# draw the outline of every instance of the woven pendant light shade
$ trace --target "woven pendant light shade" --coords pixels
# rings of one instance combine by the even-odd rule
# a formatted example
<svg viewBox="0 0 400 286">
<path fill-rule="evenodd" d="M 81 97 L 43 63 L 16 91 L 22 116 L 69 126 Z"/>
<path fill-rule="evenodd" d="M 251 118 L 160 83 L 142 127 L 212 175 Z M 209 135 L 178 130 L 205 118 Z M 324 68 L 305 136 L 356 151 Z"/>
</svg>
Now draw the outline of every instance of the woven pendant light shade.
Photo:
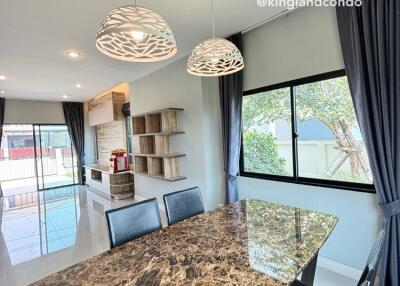
<svg viewBox="0 0 400 286">
<path fill-rule="evenodd" d="M 190 74 L 207 77 L 227 75 L 242 70 L 244 67 L 244 61 L 240 52 L 236 46 L 228 40 L 220 38 L 215 38 L 204 41 L 195 47 L 189 59 L 187 69 Z"/>
<path fill-rule="evenodd" d="M 135 62 L 152 62 L 165 60 L 176 54 L 177 50 L 176 41 L 172 31 L 169 26 L 159 14 L 149 9 L 139 6 L 133 5 L 129 5 L 112 10 L 102 22 L 97 32 L 96 45 L 101 52 L 110 57 L 121 60 Z"/>
</svg>

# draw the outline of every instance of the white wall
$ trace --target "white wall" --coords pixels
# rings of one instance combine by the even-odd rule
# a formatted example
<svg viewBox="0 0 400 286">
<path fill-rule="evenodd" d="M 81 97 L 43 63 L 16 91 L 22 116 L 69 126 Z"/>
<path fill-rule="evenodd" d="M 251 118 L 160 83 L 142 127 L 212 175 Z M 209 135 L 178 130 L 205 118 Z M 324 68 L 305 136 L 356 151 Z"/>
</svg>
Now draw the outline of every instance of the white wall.
<svg viewBox="0 0 400 286">
<path fill-rule="evenodd" d="M 65 122 L 62 106 L 60 102 L 29 101 L 21 100 L 14 100 L 6 99 L 5 112 L 5 123 L 12 124 L 64 124 Z"/>
<path fill-rule="evenodd" d="M 173 136 L 171 140 L 172 152 L 184 152 L 186 156 L 180 160 L 180 168 L 182 175 L 188 179 L 175 182 L 167 182 L 138 175 L 135 176 L 135 189 L 137 196 L 145 198 L 157 197 L 160 204 L 163 204 L 162 195 L 174 191 L 196 186 L 200 186 L 207 210 L 217 205 L 221 196 L 216 188 L 210 178 L 213 168 L 219 169 L 218 165 L 209 165 L 214 158 L 219 160 L 216 148 L 217 144 L 209 142 L 215 138 L 219 138 L 208 134 L 217 132 L 211 126 L 215 121 L 211 118 L 219 116 L 216 109 L 205 110 L 210 107 L 214 108 L 215 103 L 215 85 L 211 84 L 209 89 L 214 92 L 207 92 L 203 93 L 202 88 L 202 79 L 188 74 L 186 70 L 187 58 L 183 58 L 131 84 L 130 89 L 131 113 L 136 114 L 169 107 L 185 108 L 183 112 L 179 114 L 178 119 L 181 130 L 185 131 L 184 135 Z M 211 117 L 205 116 L 207 113 Z"/>
<path fill-rule="evenodd" d="M 333 8 L 302 8 L 293 12 L 288 16 L 282 17 L 273 22 L 264 25 L 244 35 L 244 55 L 246 67 L 244 73 L 244 85 L 247 90 L 343 68 L 335 11 Z M 376 200 L 376 195 L 351 191 L 316 187 L 240 177 L 239 182 L 239 198 L 257 198 L 323 212 L 333 214 L 339 217 L 339 222 L 333 233 L 321 251 L 321 255 L 333 260 L 359 269 L 363 268 L 372 245 L 380 227 L 380 218 Z"/>
</svg>

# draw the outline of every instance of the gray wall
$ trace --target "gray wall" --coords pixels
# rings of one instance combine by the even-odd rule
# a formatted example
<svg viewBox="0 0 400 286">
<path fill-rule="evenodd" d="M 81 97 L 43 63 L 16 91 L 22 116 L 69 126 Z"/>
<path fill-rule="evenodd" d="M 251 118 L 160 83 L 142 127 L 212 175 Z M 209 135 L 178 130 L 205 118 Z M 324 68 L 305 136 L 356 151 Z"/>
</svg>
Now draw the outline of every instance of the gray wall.
<svg viewBox="0 0 400 286">
<path fill-rule="evenodd" d="M 59 102 L 27 101 L 23 100 L 14 100 L 6 99 L 5 114 L 5 123 L 14 124 L 22 124 L 26 123 L 33 124 L 64 124 L 65 122 L 62 106 L 63 105 Z"/>
<path fill-rule="evenodd" d="M 94 128 L 89 126 L 88 111 L 88 105 L 86 102 L 84 105 L 84 122 L 85 142 L 85 163 L 86 165 L 95 164 L 97 159 L 96 156 L 96 147 L 95 132 Z"/>
<path fill-rule="evenodd" d="M 246 67 L 244 72 L 245 90 L 247 90 L 343 68 L 343 63 L 334 8 L 303 8 L 293 12 L 289 16 L 285 16 L 249 32 L 244 35 L 244 54 Z M 321 255 L 341 263 L 360 269 L 364 266 L 370 249 L 380 227 L 380 218 L 375 195 L 350 191 L 291 184 L 240 177 L 239 182 L 239 192 L 240 198 L 259 198 L 280 203 L 292 205 L 333 214 L 339 217 L 339 222 L 331 237 L 321 251 Z"/>
<path fill-rule="evenodd" d="M 245 69 L 244 74 L 244 90 L 248 90 L 264 86 L 312 75 L 344 68 L 336 22 L 335 10 L 332 8 L 322 8 L 315 7 L 311 8 L 301 8 L 272 22 L 266 24 L 245 34 L 243 38 L 244 46 Z"/>
<path fill-rule="evenodd" d="M 202 92 L 203 83 L 201 78 L 189 75 L 186 70 L 187 58 L 183 58 L 131 84 L 130 91 L 131 110 L 133 115 L 154 110 L 170 107 L 184 108 L 184 112 L 179 115 L 178 119 L 181 130 L 185 131 L 184 135 L 173 136 L 171 140 L 172 152 L 182 152 L 187 155 L 180 160 L 180 168 L 182 175 L 187 176 L 186 180 L 171 183 L 139 175 L 135 176 L 135 190 L 137 195 L 144 198 L 157 197 L 160 204 L 162 204 L 162 194 L 196 186 L 200 186 L 207 209 L 215 208 L 222 196 L 214 185 L 212 176 L 213 168 L 219 168 L 217 164 L 209 163 L 218 159 L 217 143 L 213 142 L 219 138 L 208 134 L 216 132 L 211 125 L 216 121 L 212 118 L 219 116 L 215 107 L 215 99 L 211 96 L 217 96 L 215 86 L 210 83 L 209 89 L 214 92 Z"/>
<path fill-rule="evenodd" d="M 218 207 L 218 204 L 225 202 L 224 187 L 224 170 L 223 161 L 222 138 L 221 114 L 220 109 L 219 93 L 218 80 L 215 78 L 202 78 L 203 111 L 204 137 L 205 158 L 206 178 L 207 178 L 206 185 L 207 198 L 210 209 Z"/>
</svg>

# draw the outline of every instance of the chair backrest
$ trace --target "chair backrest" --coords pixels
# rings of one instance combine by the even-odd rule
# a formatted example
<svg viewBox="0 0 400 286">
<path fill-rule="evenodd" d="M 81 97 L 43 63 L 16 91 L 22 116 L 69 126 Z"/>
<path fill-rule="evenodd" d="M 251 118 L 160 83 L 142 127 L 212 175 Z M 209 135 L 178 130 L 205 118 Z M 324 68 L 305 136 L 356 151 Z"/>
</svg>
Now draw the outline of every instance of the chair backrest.
<svg viewBox="0 0 400 286">
<path fill-rule="evenodd" d="M 375 243 L 370 253 L 366 267 L 365 267 L 360 279 L 357 285 L 360 286 L 373 286 L 375 280 L 379 265 L 384 245 L 385 235 L 385 230 L 381 230 Z"/>
<path fill-rule="evenodd" d="M 180 191 L 164 195 L 163 197 L 165 205 L 166 212 L 169 225 L 176 223 L 199 214 L 204 213 L 204 208 L 201 193 L 199 187 L 189 189 Z"/>
<path fill-rule="evenodd" d="M 106 214 L 110 244 L 111 249 L 127 242 L 145 235 L 162 228 L 159 210 L 156 198 L 155 198 L 137 203 L 120 208 L 107 211 Z"/>
</svg>

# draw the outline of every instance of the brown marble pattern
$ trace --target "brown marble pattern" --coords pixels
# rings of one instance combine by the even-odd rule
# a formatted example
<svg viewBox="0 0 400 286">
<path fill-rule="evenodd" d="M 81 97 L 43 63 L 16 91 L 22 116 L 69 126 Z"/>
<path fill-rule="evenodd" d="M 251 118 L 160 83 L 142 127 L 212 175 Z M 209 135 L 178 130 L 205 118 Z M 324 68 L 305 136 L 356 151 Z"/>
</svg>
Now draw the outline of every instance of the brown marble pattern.
<svg viewBox="0 0 400 286">
<path fill-rule="evenodd" d="M 32 284 L 33 285 L 272 285 L 290 285 L 316 254 L 326 240 L 337 223 L 337 218 L 329 215 L 257 200 L 243 200 L 243 201 L 203 214 L 153 233 L 75 265 Z"/>
</svg>

